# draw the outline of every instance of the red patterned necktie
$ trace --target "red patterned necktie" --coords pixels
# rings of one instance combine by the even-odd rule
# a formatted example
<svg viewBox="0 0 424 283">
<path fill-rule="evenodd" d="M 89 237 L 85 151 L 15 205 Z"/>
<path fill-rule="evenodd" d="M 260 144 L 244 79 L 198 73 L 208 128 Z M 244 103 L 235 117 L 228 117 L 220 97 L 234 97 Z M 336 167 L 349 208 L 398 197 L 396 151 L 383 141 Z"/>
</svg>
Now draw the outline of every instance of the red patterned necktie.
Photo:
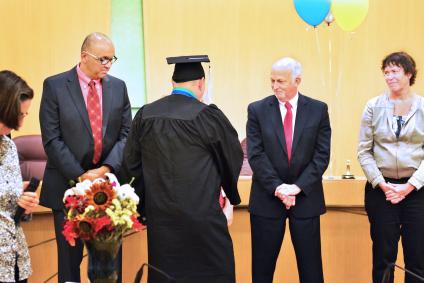
<svg viewBox="0 0 424 283">
<path fill-rule="evenodd" d="M 100 159 L 102 151 L 102 120 L 99 97 L 96 89 L 94 81 L 90 81 L 88 85 L 89 89 L 87 99 L 87 109 L 93 136 L 94 143 L 94 147 L 93 164 L 97 164 Z"/>
<path fill-rule="evenodd" d="M 286 101 L 285 106 L 287 110 L 284 120 L 284 132 L 285 136 L 288 159 L 288 160 L 290 164 L 291 157 L 292 141 L 293 133 L 293 129 L 292 119 L 293 117 L 291 107 L 292 109 L 292 105 L 288 102 L 287 103 Z"/>
</svg>

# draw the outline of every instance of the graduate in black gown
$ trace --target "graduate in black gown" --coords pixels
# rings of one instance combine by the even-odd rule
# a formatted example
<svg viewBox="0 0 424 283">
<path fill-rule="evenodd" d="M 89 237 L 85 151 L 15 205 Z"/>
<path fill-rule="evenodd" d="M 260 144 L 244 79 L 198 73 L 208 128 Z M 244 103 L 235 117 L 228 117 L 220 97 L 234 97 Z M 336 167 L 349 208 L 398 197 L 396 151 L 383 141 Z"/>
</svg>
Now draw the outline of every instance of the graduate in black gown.
<svg viewBox="0 0 424 283">
<path fill-rule="evenodd" d="M 171 94 L 141 108 L 134 119 L 124 153 L 125 164 L 128 175 L 139 179 L 138 187 L 142 187 L 141 197 L 144 203 L 144 212 L 147 219 L 148 251 L 149 263 L 169 274 L 179 283 L 219 283 L 235 282 L 235 267 L 232 241 L 227 226 L 227 220 L 218 204 L 221 186 L 232 205 L 240 204 L 237 183 L 243 159 L 242 149 L 236 131 L 223 113 L 214 105 L 207 105 L 201 102 L 205 88 L 205 75 L 201 62 L 210 62 L 206 55 L 167 58 L 169 64 L 176 64 L 173 76 L 173 89 Z M 148 283 L 167 282 L 165 278 L 151 269 L 148 279 Z"/>
</svg>

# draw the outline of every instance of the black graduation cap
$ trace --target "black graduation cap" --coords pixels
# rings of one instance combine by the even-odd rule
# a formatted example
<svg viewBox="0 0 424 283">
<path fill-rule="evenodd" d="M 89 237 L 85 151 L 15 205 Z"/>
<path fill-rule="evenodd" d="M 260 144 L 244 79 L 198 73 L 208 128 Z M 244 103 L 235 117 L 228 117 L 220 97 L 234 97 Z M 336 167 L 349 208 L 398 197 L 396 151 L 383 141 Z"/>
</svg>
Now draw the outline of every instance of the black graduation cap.
<svg viewBox="0 0 424 283">
<path fill-rule="evenodd" d="M 168 64 L 175 64 L 174 72 L 172 77 L 173 81 L 177 82 L 177 83 L 195 80 L 200 79 L 205 76 L 204 70 L 200 62 L 210 62 L 208 55 L 192 55 L 190 56 L 168 57 L 166 59 Z"/>
</svg>

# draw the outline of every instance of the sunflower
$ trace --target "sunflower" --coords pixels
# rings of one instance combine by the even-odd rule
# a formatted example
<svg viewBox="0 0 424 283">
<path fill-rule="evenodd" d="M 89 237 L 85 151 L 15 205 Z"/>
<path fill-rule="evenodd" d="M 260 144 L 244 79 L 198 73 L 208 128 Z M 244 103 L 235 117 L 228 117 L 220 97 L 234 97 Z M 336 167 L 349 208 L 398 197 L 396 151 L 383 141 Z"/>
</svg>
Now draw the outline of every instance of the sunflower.
<svg viewBox="0 0 424 283">
<path fill-rule="evenodd" d="M 84 240 L 88 240 L 93 238 L 95 237 L 94 224 L 92 220 L 87 218 L 78 222 L 77 227 L 78 233 L 80 238 Z"/>
<path fill-rule="evenodd" d="M 112 204 L 112 200 L 116 197 L 116 193 L 111 184 L 106 182 L 101 182 L 103 183 L 94 183 L 86 193 L 86 196 L 88 201 L 88 205 L 93 205 L 96 211 L 103 210 L 107 208 Z"/>
</svg>

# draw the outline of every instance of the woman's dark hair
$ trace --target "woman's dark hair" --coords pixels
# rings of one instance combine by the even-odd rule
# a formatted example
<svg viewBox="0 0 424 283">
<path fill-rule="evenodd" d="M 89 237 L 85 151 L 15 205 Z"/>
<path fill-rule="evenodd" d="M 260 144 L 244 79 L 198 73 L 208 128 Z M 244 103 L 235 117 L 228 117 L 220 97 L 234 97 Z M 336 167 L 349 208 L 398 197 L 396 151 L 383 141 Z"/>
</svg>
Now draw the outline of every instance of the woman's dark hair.
<svg viewBox="0 0 424 283">
<path fill-rule="evenodd" d="M 416 68 L 416 64 L 414 60 L 410 55 L 405 52 L 394 52 L 385 57 L 382 62 L 381 69 L 384 73 L 384 70 L 387 66 L 391 65 L 395 65 L 404 69 L 405 74 L 411 74 L 411 77 L 409 82 L 411 87 L 415 82 L 417 72 Z"/>
<path fill-rule="evenodd" d="M 21 102 L 32 99 L 33 97 L 33 91 L 23 79 L 13 72 L 8 70 L 0 71 L 0 122 L 4 124 L 9 128 L 17 130 L 19 127 L 19 122 L 22 115 L 21 112 Z"/>
</svg>

